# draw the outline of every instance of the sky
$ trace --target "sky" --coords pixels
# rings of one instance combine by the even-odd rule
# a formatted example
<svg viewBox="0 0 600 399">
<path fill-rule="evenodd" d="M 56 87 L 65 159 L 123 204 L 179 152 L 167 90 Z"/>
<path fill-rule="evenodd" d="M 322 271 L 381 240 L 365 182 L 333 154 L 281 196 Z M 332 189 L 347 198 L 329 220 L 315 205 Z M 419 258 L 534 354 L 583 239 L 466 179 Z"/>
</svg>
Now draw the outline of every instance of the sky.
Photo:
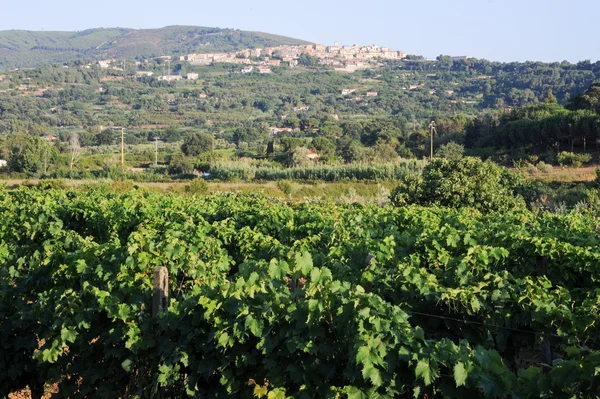
<svg viewBox="0 0 600 399">
<path fill-rule="evenodd" d="M 101 27 L 158 28 L 170 25 L 193 25 L 259 31 L 288 36 L 322 44 L 374 44 L 432 58 L 442 54 L 454 56 L 465 55 L 497 61 L 562 61 L 577 62 L 583 60 L 597 61 L 600 57 L 600 37 L 595 24 L 600 14 L 600 1 L 596 0 L 370 0 L 302 0 L 298 1 L 272 0 L 230 0 L 226 1 L 186 0 L 168 1 L 140 0 L 51 0 L 0 0 L 0 30 L 14 29 L 75 31 Z"/>
</svg>

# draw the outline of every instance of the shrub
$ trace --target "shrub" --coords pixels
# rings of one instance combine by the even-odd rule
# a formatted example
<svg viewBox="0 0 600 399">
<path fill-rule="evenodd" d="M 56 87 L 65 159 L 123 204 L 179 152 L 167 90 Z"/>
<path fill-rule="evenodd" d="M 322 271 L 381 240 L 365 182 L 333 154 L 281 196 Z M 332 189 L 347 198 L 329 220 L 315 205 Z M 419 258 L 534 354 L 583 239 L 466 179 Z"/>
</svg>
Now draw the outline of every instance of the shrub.
<svg viewBox="0 0 600 399">
<path fill-rule="evenodd" d="M 194 166 L 193 160 L 185 156 L 181 153 L 176 153 L 172 158 L 169 164 L 168 168 L 168 172 L 170 175 L 185 174 L 190 174 L 193 172 Z"/>
<path fill-rule="evenodd" d="M 533 175 L 537 173 L 538 173 L 538 168 L 530 163 L 526 163 L 526 166 L 527 172 L 529 175 Z"/>
<path fill-rule="evenodd" d="M 68 187 L 65 181 L 61 179 L 49 179 L 47 180 L 43 180 L 38 183 L 38 187 L 44 189 L 48 190 L 49 189 L 59 189 L 64 190 L 68 188 Z"/>
<path fill-rule="evenodd" d="M 462 158 L 464 153 L 464 146 L 460 144 L 454 142 L 450 142 L 441 146 L 438 151 L 437 154 L 439 157 L 451 160 L 457 160 Z"/>
<path fill-rule="evenodd" d="M 578 154 L 570 152 L 560 152 L 557 157 L 558 163 L 562 166 L 572 166 L 576 168 L 581 167 L 583 163 L 589 162 L 591 159 L 591 154 Z"/>
<path fill-rule="evenodd" d="M 191 195 L 205 195 L 209 193 L 209 189 L 208 184 L 205 180 L 198 178 L 193 180 L 192 180 L 190 184 L 185 186 L 185 192 Z"/>
<path fill-rule="evenodd" d="M 293 187 L 292 183 L 286 180 L 281 180 L 277 182 L 277 188 L 283 192 L 287 196 L 291 197 L 292 191 L 293 191 Z"/>
<path fill-rule="evenodd" d="M 477 158 L 466 157 L 459 160 L 452 161 L 443 159 L 435 159 L 425 167 L 421 177 L 405 179 L 392 193 L 391 199 L 394 205 L 399 206 L 413 203 L 423 205 L 437 205 L 456 208 L 465 207 L 472 207 L 484 212 L 510 209 L 524 205 L 522 198 L 514 196 L 514 191 L 519 183 L 519 178 L 514 174 L 506 169 L 488 161 L 485 162 Z"/>
<path fill-rule="evenodd" d="M 545 174 L 549 174 L 551 173 L 553 169 L 552 165 L 546 163 L 542 161 L 540 161 L 536 166 L 536 167 L 541 173 Z"/>
</svg>

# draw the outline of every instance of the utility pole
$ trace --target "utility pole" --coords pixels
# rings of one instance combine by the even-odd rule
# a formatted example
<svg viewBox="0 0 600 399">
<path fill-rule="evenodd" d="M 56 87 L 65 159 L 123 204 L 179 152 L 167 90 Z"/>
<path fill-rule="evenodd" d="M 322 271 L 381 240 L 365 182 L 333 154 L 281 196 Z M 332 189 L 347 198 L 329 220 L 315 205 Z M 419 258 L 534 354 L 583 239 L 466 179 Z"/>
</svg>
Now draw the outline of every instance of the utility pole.
<svg viewBox="0 0 600 399">
<path fill-rule="evenodd" d="M 158 137 L 155 137 L 155 167 L 157 167 L 158 151 L 157 141 L 158 143 Z"/>
<path fill-rule="evenodd" d="M 436 131 L 436 126 L 435 121 L 431 121 L 429 126 L 430 130 L 430 163 L 433 159 L 433 141 L 434 133 L 438 133 Z"/>
<path fill-rule="evenodd" d="M 121 161 L 122 171 L 124 172 L 124 134 L 124 128 L 122 128 L 121 133 Z"/>
</svg>

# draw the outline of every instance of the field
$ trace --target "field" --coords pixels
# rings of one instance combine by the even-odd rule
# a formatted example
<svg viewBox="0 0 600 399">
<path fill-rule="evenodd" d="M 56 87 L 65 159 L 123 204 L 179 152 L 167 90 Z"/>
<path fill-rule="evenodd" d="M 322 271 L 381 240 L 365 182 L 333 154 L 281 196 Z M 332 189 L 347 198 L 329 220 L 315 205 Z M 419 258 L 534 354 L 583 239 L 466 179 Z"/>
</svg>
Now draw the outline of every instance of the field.
<svg viewBox="0 0 600 399">
<path fill-rule="evenodd" d="M 0 397 L 28 386 L 40 394 L 45 384 L 54 385 L 61 397 L 237 397 L 298 398 L 489 397 L 598 397 L 598 326 L 600 239 L 598 218 L 582 213 L 535 213 L 522 209 L 500 213 L 413 206 L 395 208 L 324 202 L 296 203 L 250 194 L 220 194 L 209 196 L 185 196 L 136 190 L 120 194 L 99 185 L 83 191 L 45 189 L 38 187 L 0 188 L 0 312 L 0 370 Z M 153 317 L 153 273 L 163 265 L 168 270 L 168 306 Z"/>
</svg>

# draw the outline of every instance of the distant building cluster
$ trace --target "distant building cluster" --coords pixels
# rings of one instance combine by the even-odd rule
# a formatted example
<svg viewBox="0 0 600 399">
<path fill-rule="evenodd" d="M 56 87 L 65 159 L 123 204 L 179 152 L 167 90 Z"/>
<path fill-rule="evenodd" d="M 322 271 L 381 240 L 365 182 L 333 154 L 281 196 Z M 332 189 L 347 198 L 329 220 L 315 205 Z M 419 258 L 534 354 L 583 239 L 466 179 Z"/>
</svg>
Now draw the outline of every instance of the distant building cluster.
<svg viewBox="0 0 600 399">
<path fill-rule="evenodd" d="M 406 58 L 406 53 L 375 45 L 365 46 L 339 46 L 336 42 L 332 47 L 319 44 L 311 45 L 286 45 L 253 49 L 226 53 L 194 53 L 179 57 L 181 61 L 186 61 L 193 65 L 209 65 L 215 63 L 231 63 L 249 65 L 259 65 L 269 67 L 279 67 L 283 64 L 293 67 L 298 66 L 298 61 L 303 54 L 315 57 L 319 64 L 329 66 L 337 70 L 350 72 L 371 67 L 381 60 L 394 60 Z M 248 73 L 254 70 L 249 67 L 245 67 L 239 72 Z M 265 68 L 259 69 L 259 73 L 268 73 Z"/>
<path fill-rule="evenodd" d="M 245 65 L 238 71 L 243 74 L 254 72 L 265 74 L 272 73 L 272 68 L 285 66 L 293 68 L 299 65 L 301 57 L 306 56 L 314 57 L 313 61 L 319 65 L 328 66 L 339 72 L 348 72 L 380 66 L 383 60 L 399 60 L 406 57 L 406 53 L 375 45 L 365 46 L 339 46 L 336 42 L 332 47 L 319 44 L 309 45 L 285 45 L 222 53 L 193 53 L 178 57 L 180 61 L 184 61 L 196 66 L 209 65 L 216 63 L 229 63 Z M 189 73 L 183 76 L 171 74 L 166 70 L 163 76 L 158 76 L 158 80 L 169 81 L 174 81 L 183 79 L 198 80 L 198 73 Z M 123 70 L 126 64 L 114 59 L 98 60 L 99 67 Z M 139 78 L 154 76 L 151 71 L 138 71 L 135 75 Z M 172 60 L 172 56 L 160 56 L 155 58 L 169 64 Z M 140 65 L 149 61 L 142 62 L 136 61 L 135 65 Z M 92 65 L 87 65 L 88 69 Z"/>
</svg>

